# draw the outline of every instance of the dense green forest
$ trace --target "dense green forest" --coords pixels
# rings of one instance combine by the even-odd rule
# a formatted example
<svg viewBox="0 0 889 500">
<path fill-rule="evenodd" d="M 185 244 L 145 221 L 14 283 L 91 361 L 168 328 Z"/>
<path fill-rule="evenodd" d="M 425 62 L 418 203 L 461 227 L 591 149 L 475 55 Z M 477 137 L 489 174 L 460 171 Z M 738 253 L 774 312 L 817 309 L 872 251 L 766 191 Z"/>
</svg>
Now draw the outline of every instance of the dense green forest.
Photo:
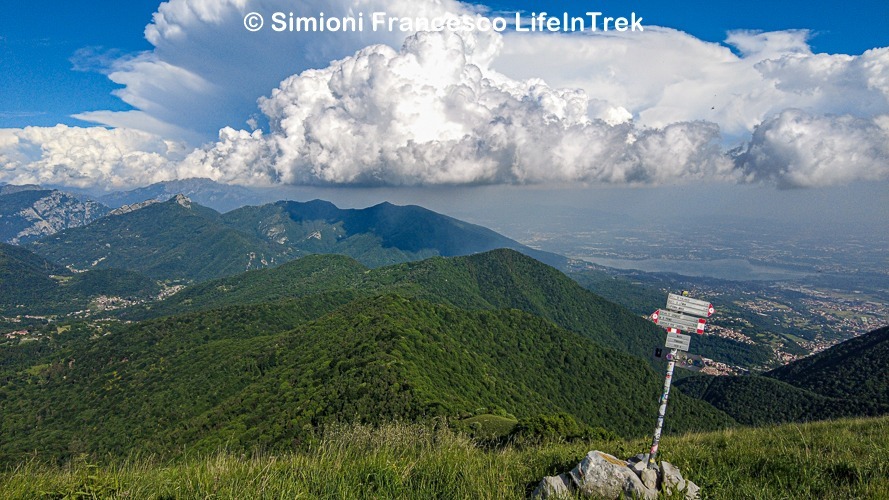
<svg viewBox="0 0 889 500">
<path fill-rule="evenodd" d="M 885 327 L 839 344 L 829 349 L 768 372 L 765 375 L 829 397 L 879 401 L 889 404 L 889 327 Z"/>
<path fill-rule="evenodd" d="M 884 400 L 863 400 L 848 398 L 830 398 L 766 376 L 694 376 L 677 381 L 677 385 L 684 393 L 707 402 L 730 415 L 741 424 L 758 426 L 778 423 L 814 421 L 856 416 L 875 416 L 889 413 L 889 404 Z"/>
<path fill-rule="evenodd" d="M 652 348 L 662 341 L 662 330 L 640 317 L 586 290 L 557 270 L 515 251 L 503 249 L 465 257 L 435 258 L 369 270 L 347 257 L 331 255 L 310 256 L 275 268 L 246 273 L 197 285 L 182 292 L 161 303 L 152 305 L 150 310 L 137 313 L 134 318 L 210 308 L 226 304 L 255 303 L 286 297 L 298 297 L 309 293 L 346 287 L 366 294 L 393 293 L 467 309 L 518 309 L 547 319 L 564 328 L 582 334 L 599 343 L 645 358 L 649 356 Z"/>
<path fill-rule="evenodd" d="M 815 355 L 798 360 L 759 376 L 733 377 L 696 376 L 677 381 L 677 385 L 690 395 L 708 402 L 727 413 L 741 423 L 750 425 L 821 420 L 852 416 L 869 416 L 889 414 L 889 356 L 889 328 L 882 328 L 835 346 Z"/>
<path fill-rule="evenodd" d="M 115 268 L 135 271 L 156 279 L 174 280 L 179 279 L 201 280 L 230 275 L 271 264 L 286 252 L 283 248 L 249 236 L 226 225 L 218 213 L 180 197 L 147 206 L 131 212 L 106 216 L 86 226 L 64 230 L 32 243 L 29 247 L 37 253 L 55 262 L 82 270 Z"/>
<path fill-rule="evenodd" d="M 433 417 L 459 417 L 496 410 L 522 417 L 565 412 L 580 422 L 621 435 L 638 436 L 650 431 L 662 377 L 637 358 L 600 346 L 543 319 L 515 310 L 469 311 L 389 294 L 355 300 L 347 291 L 253 306 L 240 306 L 119 326 L 98 337 L 87 324 L 42 342 L 55 343 L 49 350 L 25 346 L 31 356 L 6 356 L 2 366 L 3 456 L 6 462 L 19 460 L 35 449 L 48 459 L 64 459 L 81 453 L 120 456 L 136 450 L 166 455 L 192 450 L 212 450 L 222 446 L 242 448 L 289 449 L 311 439 L 318 427 L 340 421 L 378 424 L 398 419 L 423 420 Z M 707 404 L 678 394 L 671 401 L 671 431 L 714 429 L 733 421 Z"/>
<path fill-rule="evenodd" d="M 663 333 L 659 328 L 596 294 L 591 293 L 557 270 L 515 251 L 504 249 L 451 259 L 435 258 L 369 270 L 348 257 L 333 255 L 308 256 L 275 268 L 253 271 L 196 285 L 148 309 L 134 310 L 126 317 L 136 319 L 242 303 L 257 303 L 284 297 L 295 297 L 323 290 L 332 290 L 347 287 L 367 293 L 395 293 L 468 309 L 515 308 L 546 318 L 565 328 L 588 336 L 596 341 L 647 359 L 655 346 L 662 342 Z M 755 346 L 717 337 L 696 337 L 696 352 L 711 358 L 747 366 L 763 365 L 772 353 L 766 346 Z"/>
<path fill-rule="evenodd" d="M 508 436 L 518 442 L 536 437 L 641 436 L 650 432 L 664 375 L 648 356 L 663 340 L 663 331 L 639 315 L 592 293 L 559 271 L 517 251 L 500 249 L 462 257 L 438 257 L 372 269 L 344 255 L 310 255 L 286 263 L 201 282 L 166 298 L 88 319 L 56 323 L 0 347 L 1 461 L 10 465 L 37 451 L 42 460 L 65 461 L 79 456 L 122 457 L 134 452 L 173 456 L 221 449 L 294 450 L 315 444 L 321 430 L 340 423 L 382 425 L 394 421 L 447 421 L 478 439 Z M 668 432 L 710 430 L 737 424 L 758 425 L 888 413 L 885 398 L 887 328 L 760 377 L 687 377 L 678 380 L 667 419 Z M 159 293 L 159 283 L 139 273 L 110 268 L 74 273 L 22 248 L 0 246 L 0 287 L 7 308 L 38 304 L 51 308 L 86 306 L 98 294 L 145 297 Z M 697 351 L 711 357 L 752 365 L 762 362 L 763 350 L 727 340 L 705 336 L 695 338 Z M 170 212 L 193 211 L 192 218 L 218 221 L 210 236 L 224 241 L 230 229 L 215 212 L 176 199 L 107 219 L 124 218 L 151 209 Z M 142 250 L 155 248 L 119 225 L 101 229 Z M 170 243 L 145 269 L 185 250 Z M 236 242 L 257 237 L 241 232 Z"/>
</svg>

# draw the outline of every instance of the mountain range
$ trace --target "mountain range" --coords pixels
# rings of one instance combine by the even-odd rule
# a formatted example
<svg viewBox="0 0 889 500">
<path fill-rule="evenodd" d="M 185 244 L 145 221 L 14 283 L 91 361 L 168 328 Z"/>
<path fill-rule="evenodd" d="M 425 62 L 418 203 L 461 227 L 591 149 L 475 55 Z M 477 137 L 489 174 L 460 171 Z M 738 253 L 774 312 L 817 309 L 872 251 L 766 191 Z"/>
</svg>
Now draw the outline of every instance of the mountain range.
<svg viewBox="0 0 889 500">
<path fill-rule="evenodd" d="M 177 180 L 160 182 L 131 190 L 108 193 L 98 197 L 98 201 L 112 208 L 119 208 L 125 205 L 137 204 L 148 200 L 159 201 L 166 201 L 179 194 L 186 196 L 195 202 L 223 213 L 247 205 L 260 205 L 269 197 L 260 194 L 255 191 L 241 186 L 222 184 L 209 179 L 195 178 Z"/>
<path fill-rule="evenodd" d="M 554 264 L 567 262 L 566 258 L 529 248 L 483 227 L 467 223 L 415 206 L 397 206 L 386 203 L 359 210 L 343 210 L 326 201 L 282 202 L 256 207 L 245 207 L 223 214 L 195 203 L 183 195 L 178 195 L 165 202 L 139 204 L 136 208 L 124 207 L 86 226 L 63 230 L 32 243 L 29 248 L 52 261 L 81 270 L 109 268 L 121 268 L 136 271 L 157 279 L 198 281 L 235 274 L 242 271 L 271 266 L 302 256 L 317 253 L 334 253 L 352 256 L 366 265 L 374 267 L 439 255 L 446 256 L 461 255 L 501 248 L 512 248 Z"/>
<path fill-rule="evenodd" d="M 342 209 L 321 200 L 244 206 L 222 214 L 178 193 L 165 201 L 136 199 L 75 228 L 76 223 L 23 245 L 0 244 L 0 327 L 19 330 L 0 338 L 0 462 L 13 464 L 37 450 L 47 460 L 66 460 L 82 454 L 123 457 L 135 452 L 164 456 L 229 447 L 240 449 L 288 449 L 313 440 L 325 426 L 340 422 L 458 420 L 496 412 L 511 421 L 556 415 L 614 435 L 640 437 L 651 431 L 663 380 L 662 363 L 649 359 L 653 348 L 663 344 L 663 330 L 618 303 L 635 307 L 654 299 L 655 290 L 632 290 L 629 283 L 613 284 L 590 272 L 566 276 L 569 259 L 531 249 L 490 230 L 418 207 L 385 203 L 363 209 Z M 763 375 L 740 377 L 677 376 L 675 396 L 671 396 L 667 431 L 676 432 L 887 413 L 889 328 L 883 328 Z M 696 353 L 719 359 L 759 359 L 760 350 L 739 342 L 708 335 L 695 338 Z M 2 185 L 0 194 L 23 207 L 60 192 Z M 95 304 L 110 297 L 129 298 L 124 307 L 102 311 Z M 48 315 L 43 323 L 21 323 L 28 314 Z M 614 294 L 606 299 L 577 283 Z"/>
</svg>

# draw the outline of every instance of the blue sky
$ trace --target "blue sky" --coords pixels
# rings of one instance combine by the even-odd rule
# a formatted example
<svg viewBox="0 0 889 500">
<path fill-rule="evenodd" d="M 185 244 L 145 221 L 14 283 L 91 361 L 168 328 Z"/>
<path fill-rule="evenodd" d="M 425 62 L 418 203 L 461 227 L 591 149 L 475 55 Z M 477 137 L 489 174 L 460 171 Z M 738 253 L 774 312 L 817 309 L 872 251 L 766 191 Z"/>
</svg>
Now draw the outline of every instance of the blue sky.
<svg viewBox="0 0 889 500">
<path fill-rule="evenodd" d="M 77 1 L 36 0 L 28 2 L 8 2 L 0 19 L 0 121 L 0 127 L 48 126 L 60 123 L 86 125 L 83 121 L 71 118 L 72 114 L 95 109 L 123 110 L 132 108 L 111 93 L 118 86 L 101 73 L 74 70 L 71 59 L 79 49 L 88 48 L 129 53 L 152 49 L 142 33 L 160 2 L 140 0 L 103 0 Z M 607 1 L 579 2 L 499 1 L 483 2 L 493 10 L 537 12 L 543 11 L 579 13 L 594 9 L 618 15 L 634 11 L 645 18 L 645 23 L 677 28 L 706 41 L 722 42 L 729 30 L 743 29 L 767 31 L 791 29 L 807 29 L 813 32 L 811 46 L 815 52 L 858 54 L 870 48 L 889 46 L 889 2 L 878 0 L 859 0 L 843 3 L 841 8 L 820 7 L 810 2 L 749 0 L 741 4 L 700 0 L 672 1 Z"/>
<path fill-rule="evenodd" d="M 839 8 L 829 7 L 825 4 L 793 0 L 787 1 L 752 0 L 731 3 L 702 0 L 672 1 L 656 1 L 599 0 L 592 1 L 537 2 L 531 1 L 497 1 L 481 3 L 495 9 L 510 11 L 519 10 L 582 13 L 590 10 L 608 12 L 618 15 L 634 11 L 645 17 L 646 23 L 680 29 L 707 41 L 722 42 L 727 31 L 739 29 L 769 31 L 792 29 L 809 29 L 817 34 L 812 44 L 815 51 L 837 53 L 858 54 L 870 48 L 889 45 L 889 27 L 885 20 L 889 18 L 889 2 L 870 0 L 846 2 Z"/>
<path fill-rule="evenodd" d="M 36 0 L 31 2 L 9 2 L 3 7 L 4 15 L 0 16 L 0 88 L 4 89 L 0 97 L 0 127 L 19 127 L 29 125 L 53 125 L 57 123 L 79 123 L 69 115 L 91 109 L 128 109 L 126 105 L 110 93 L 115 87 L 104 75 L 92 72 L 74 71 L 70 60 L 77 50 L 86 47 L 102 47 L 129 52 L 151 49 L 151 45 L 142 37 L 143 30 L 158 5 L 158 1 L 81 1 L 61 2 L 50 0 Z"/>
</svg>

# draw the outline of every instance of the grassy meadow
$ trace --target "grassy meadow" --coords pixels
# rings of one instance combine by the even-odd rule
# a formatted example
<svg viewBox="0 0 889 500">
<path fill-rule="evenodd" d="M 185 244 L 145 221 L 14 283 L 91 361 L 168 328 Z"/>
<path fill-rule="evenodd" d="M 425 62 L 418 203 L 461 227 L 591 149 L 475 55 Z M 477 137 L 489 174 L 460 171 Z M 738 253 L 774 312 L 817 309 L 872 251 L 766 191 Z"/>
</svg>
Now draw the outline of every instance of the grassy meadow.
<svg viewBox="0 0 889 500">
<path fill-rule="evenodd" d="M 526 498 L 541 477 L 569 470 L 589 449 L 600 449 L 623 458 L 647 449 L 647 440 L 618 440 L 491 447 L 482 446 L 448 428 L 406 424 L 391 424 L 380 427 L 356 426 L 333 428 L 303 451 L 281 454 L 238 454 L 222 450 L 209 455 L 180 457 L 169 461 L 148 455 L 107 461 L 80 458 L 62 466 L 47 465 L 35 458 L 0 472 L 0 498 L 361 498 Z M 680 467 L 686 477 L 701 485 L 704 498 L 742 499 L 831 498 L 889 498 L 889 417 L 752 428 L 740 428 L 708 433 L 664 437 L 661 457 Z"/>
</svg>

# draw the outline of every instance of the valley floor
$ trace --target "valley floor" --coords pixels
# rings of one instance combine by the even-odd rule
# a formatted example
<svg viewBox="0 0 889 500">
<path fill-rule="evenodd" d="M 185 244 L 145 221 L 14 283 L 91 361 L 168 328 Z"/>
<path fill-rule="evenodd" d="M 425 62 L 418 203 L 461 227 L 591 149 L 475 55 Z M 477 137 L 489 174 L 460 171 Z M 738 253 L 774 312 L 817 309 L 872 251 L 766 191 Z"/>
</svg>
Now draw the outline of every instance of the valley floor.
<svg viewBox="0 0 889 500">
<path fill-rule="evenodd" d="M 63 466 L 44 465 L 37 459 L 0 472 L 0 498 L 526 498 L 542 477 L 569 470 L 588 450 L 599 449 L 624 458 L 647 449 L 647 440 L 561 443 L 486 449 L 449 430 L 404 424 L 393 424 L 378 428 L 355 426 L 334 429 L 304 451 L 287 454 L 247 456 L 224 451 L 208 456 L 187 457 L 171 461 L 139 456 L 98 465 L 84 458 Z M 752 428 L 737 428 L 717 432 L 666 437 L 661 443 L 663 458 L 680 467 L 686 477 L 701 485 L 704 498 L 808 498 L 889 498 L 889 417 Z"/>
</svg>

